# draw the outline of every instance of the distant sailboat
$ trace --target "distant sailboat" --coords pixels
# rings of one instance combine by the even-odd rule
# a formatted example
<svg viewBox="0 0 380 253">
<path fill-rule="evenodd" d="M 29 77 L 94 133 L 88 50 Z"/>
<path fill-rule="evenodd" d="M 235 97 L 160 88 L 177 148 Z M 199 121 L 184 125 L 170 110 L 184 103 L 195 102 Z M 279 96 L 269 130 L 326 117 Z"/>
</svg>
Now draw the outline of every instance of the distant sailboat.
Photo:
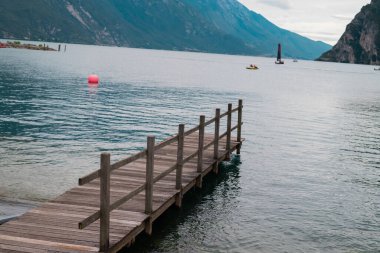
<svg viewBox="0 0 380 253">
<path fill-rule="evenodd" d="M 282 61 L 281 56 L 281 52 L 282 54 L 281 50 L 282 50 L 280 42 L 278 45 L 277 60 L 275 63 L 276 64 L 284 64 L 284 61 Z"/>
</svg>

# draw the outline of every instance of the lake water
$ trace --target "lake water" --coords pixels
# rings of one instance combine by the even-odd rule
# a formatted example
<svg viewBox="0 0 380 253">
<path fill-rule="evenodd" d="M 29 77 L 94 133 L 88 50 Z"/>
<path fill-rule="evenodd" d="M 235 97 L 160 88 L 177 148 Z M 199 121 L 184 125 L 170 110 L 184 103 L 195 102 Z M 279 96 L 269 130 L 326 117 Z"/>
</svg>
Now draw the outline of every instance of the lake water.
<svg viewBox="0 0 380 253">
<path fill-rule="evenodd" d="M 240 156 L 223 165 L 220 176 L 206 179 L 207 186 L 186 196 L 185 206 L 182 210 L 171 209 L 168 214 L 156 223 L 154 236 L 140 238 L 131 252 L 380 252 L 380 75 L 370 66 L 337 64 L 306 61 L 293 62 L 289 59 L 284 66 L 274 65 L 274 59 L 253 57 L 72 45 L 68 45 L 66 52 L 43 52 L 0 48 L 0 197 L 31 200 L 45 200 L 53 198 L 76 184 L 78 178 L 98 168 L 100 151 L 109 151 L 115 161 L 145 147 L 146 135 L 156 135 L 160 141 L 176 132 L 179 123 L 185 123 L 188 128 L 195 125 L 200 114 L 212 117 L 217 106 L 226 111 L 227 103 L 236 105 L 239 98 L 244 99 L 243 136 L 246 140 Z M 87 75 L 97 73 L 102 80 L 98 88 L 87 87 Z M 261 70 L 249 71 L 244 68 L 251 63 L 258 65 Z"/>
</svg>

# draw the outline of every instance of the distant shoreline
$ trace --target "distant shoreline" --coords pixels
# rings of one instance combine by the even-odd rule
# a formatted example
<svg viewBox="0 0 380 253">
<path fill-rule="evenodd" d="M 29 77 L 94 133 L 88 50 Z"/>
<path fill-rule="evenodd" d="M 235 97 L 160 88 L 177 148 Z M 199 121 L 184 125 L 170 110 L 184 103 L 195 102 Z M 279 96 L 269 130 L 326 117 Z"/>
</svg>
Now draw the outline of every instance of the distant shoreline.
<svg viewBox="0 0 380 253">
<path fill-rule="evenodd" d="M 43 44 L 35 45 L 37 44 L 32 44 L 26 43 L 28 44 L 23 44 L 19 41 L 8 41 L 5 43 L 0 42 L 0 48 L 11 48 L 26 49 L 30 50 L 49 51 L 57 51 L 56 49 L 50 48 L 47 44 Z"/>
</svg>

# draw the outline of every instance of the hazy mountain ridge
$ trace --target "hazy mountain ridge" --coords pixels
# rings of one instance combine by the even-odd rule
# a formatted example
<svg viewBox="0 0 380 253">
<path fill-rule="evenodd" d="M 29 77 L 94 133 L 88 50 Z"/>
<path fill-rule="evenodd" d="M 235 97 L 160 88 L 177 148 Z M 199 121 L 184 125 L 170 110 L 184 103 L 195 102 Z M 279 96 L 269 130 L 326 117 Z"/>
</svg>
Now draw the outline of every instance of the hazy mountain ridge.
<svg viewBox="0 0 380 253">
<path fill-rule="evenodd" d="M 16 0 L 1 0 L 0 5 L 0 37 L 4 38 L 92 44 L 125 46 L 132 47 L 209 52 L 218 53 L 275 56 L 277 42 L 284 43 L 284 56 L 312 59 L 331 48 L 326 43 L 316 42 L 276 26 L 257 13 L 251 11 L 235 0 L 98 0 Z"/>
<path fill-rule="evenodd" d="M 329 61 L 346 63 L 369 64 L 380 65 L 380 0 L 372 0 L 371 3 L 363 7 L 359 13 L 355 17 L 350 24 L 347 25 L 346 30 L 337 43 L 331 50 L 321 55 L 318 60 L 325 61 Z"/>
</svg>

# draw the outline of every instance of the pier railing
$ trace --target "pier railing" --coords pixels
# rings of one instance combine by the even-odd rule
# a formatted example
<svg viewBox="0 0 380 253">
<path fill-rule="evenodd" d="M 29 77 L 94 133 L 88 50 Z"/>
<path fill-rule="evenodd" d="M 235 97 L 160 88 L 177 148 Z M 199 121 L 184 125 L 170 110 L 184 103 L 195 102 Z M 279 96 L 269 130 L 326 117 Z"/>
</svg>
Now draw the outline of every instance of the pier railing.
<svg viewBox="0 0 380 253">
<path fill-rule="evenodd" d="M 202 183 L 202 178 L 203 152 L 207 149 L 213 146 L 213 159 L 214 157 L 213 170 L 217 173 L 219 160 L 220 156 L 219 151 L 219 141 L 226 136 L 225 156 L 228 160 L 231 152 L 231 135 L 233 131 L 237 130 L 237 142 L 241 143 L 241 137 L 243 101 L 239 100 L 238 106 L 233 109 L 232 104 L 228 104 L 228 110 L 221 114 L 220 109 L 216 109 L 215 113 L 215 117 L 207 121 L 204 115 L 201 115 L 197 126 L 189 130 L 185 131 L 185 124 L 180 124 L 178 128 L 178 134 L 158 144 L 155 144 L 155 136 L 147 136 L 147 148 L 136 154 L 112 164 L 109 153 L 102 153 L 100 157 L 100 169 L 86 176 L 79 179 L 79 185 L 84 185 L 100 177 L 100 209 L 78 223 L 79 229 L 83 229 L 100 219 L 100 242 L 99 250 L 103 252 L 107 251 L 109 247 L 110 212 L 116 209 L 145 190 L 145 213 L 149 215 L 153 213 L 153 184 L 164 178 L 174 171 L 176 171 L 176 177 L 175 188 L 178 192 L 176 196 L 176 205 L 181 207 L 182 193 L 182 174 L 183 166 L 192 159 L 197 157 L 197 171 L 199 174 L 197 178 L 197 186 L 200 187 Z M 146 181 L 126 195 L 111 203 L 110 198 L 110 176 L 111 172 L 135 161 L 142 158 L 146 158 Z M 175 164 L 163 172 L 154 177 L 154 156 L 157 151 L 177 141 L 177 159 Z M 198 131 L 198 147 L 196 151 L 184 158 L 184 143 L 185 137 Z M 212 141 L 205 144 L 205 128 L 214 123 L 214 137 Z M 220 135 L 220 122 L 223 117 L 227 117 L 226 131 Z M 146 233 L 151 234 L 152 230 L 152 221 L 151 218 L 147 220 L 145 229 Z M 232 115 L 237 111 L 237 124 L 232 127 Z M 240 154 L 240 144 L 237 148 L 237 154 Z"/>
</svg>

